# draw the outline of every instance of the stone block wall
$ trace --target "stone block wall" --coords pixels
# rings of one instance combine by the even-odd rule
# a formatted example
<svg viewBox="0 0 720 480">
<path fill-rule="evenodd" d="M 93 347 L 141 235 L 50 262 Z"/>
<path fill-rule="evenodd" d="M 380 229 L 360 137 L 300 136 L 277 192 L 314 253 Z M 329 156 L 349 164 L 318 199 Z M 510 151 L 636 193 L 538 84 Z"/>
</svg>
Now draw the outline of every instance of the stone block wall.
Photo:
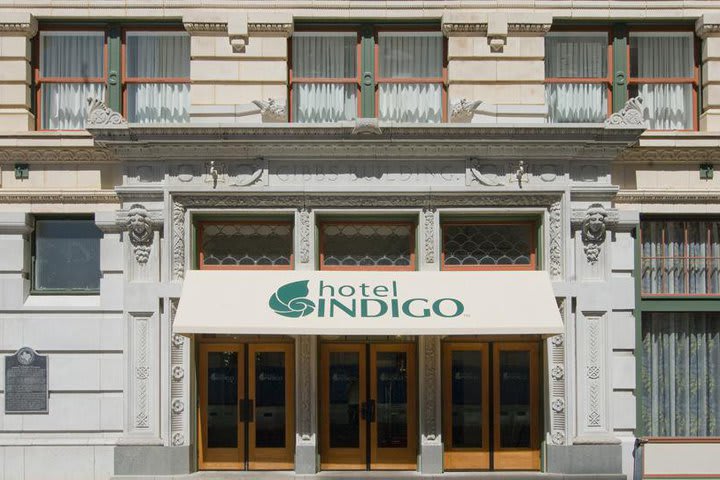
<svg viewBox="0 0 720 480">
<path fill-rule="evenodd" d="M 0 130 L 21 132 L 30 130 L 34 130 L 35 117 L 31 111 L 31 96 L 30 92 L 31 74 L 31 44 L 30 39 L 37 33 L 37 20 L 28 13 L 1 13 L 0 18 Z"/>
</svg>

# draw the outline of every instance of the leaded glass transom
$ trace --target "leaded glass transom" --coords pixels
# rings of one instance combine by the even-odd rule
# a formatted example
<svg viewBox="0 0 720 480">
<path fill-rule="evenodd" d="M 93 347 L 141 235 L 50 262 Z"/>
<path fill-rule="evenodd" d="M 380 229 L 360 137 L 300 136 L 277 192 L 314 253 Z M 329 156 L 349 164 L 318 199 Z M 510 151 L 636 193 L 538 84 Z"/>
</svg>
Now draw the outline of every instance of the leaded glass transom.
<svg viewBox="0 0 720 480">
<path fill-rule="evenodd" d="M 385 224 L 354 223 L 340 224 L 333 223 L 321 225 L 322 245 L 323 252 L 322 261 L 322 267 L 377 268 L 405 268 L 412 267 L 414 261 L 413 257 L 414 229 L 411 224 Z"/>
<path fill-rule="evenodd" d="M 293 239 L 291 225 L 286 223 L 202 223 L 201 228 L 201 267 L 219 268 L 224 267 L 232 268 L 275 267 L 283 267 L 287 268 L 291 266 Z"/>
<path fill-rule="evenodd" d="M 450 267 L 487 267 L 491 268 L 514 267 L 534 268 L 533 226 L 528 224 L 447 224 L 443 228 L 444 236 L 444 265 Z"/>
</svg>

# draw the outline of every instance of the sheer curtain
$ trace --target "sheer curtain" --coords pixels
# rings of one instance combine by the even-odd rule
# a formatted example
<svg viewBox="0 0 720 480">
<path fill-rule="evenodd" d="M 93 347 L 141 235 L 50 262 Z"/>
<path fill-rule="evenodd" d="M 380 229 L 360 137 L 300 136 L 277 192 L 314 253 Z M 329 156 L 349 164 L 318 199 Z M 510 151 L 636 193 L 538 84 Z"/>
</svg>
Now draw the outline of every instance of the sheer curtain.
<svg viewBox="0 0 720 480">
<path fill-rule="evenodd" d="M 355 82 L 357 75 L 357 37 L 355 32 L 297 32 L 293 37 L 293 77 L 306 80 L 314 78 L 325 79 L 322 83 L 304 82 L 293 83 L 293 118 L 296 123 L 320 123 L 354 119 L 357 115 L 357 86 Z M 351 83 L 332 83 L 331 79 L 337 80 L 341 79 L 354 81 Z"/>
<path fill-rule="evenodd" d="M 126 39 L 126 76 L 130 78 L 151 79 L 176 78 L 190 78 L 190 40 L 187 34 L 180 32 L 128 32 Z M 129 122 L 144 123 L 181 123 L 189 121 L 190 87 L 189 83 L 154 83 L 150 81 L 142 83 L 127 83 L 127 114 Z"/>
<path fill-rule="evenodd" d="M 560 32 L 550 34 L 546 37 L 545 78 L 607 78 L 608 60 L 607 50 L 608 42 L 607 34 L 603 32 L 579 35 L 575 32 L 571 33 Z M 545 92 L 548 109 L 548 122 L 553 123 L 570 123 L 601 122 L 606 118 L 608 110 L 607 87 L 606 83 L 547 83 Z"/>
<path fill-rule="evenodd" d="M 416 78 L 438 79 L 437 83 L 379 83 L 379 113 L 381 119 L 399 122 L 422 123 L 438 123 L 442 121 L 442 89 L 443 43 L 442 34 L 433 32 L 380 32 L 378 38 L 379 46 L 379 77 L 391 79 Z"/>
<path fill-rule="evenodd" d="M 681 33 L 635 33 L 630 35 L 631 59 L 631 76 L 637 78 L 686 78 L 694 76 L 694 57 L 693 37 L 691 32 Z M 639 84 L 637 92 L 644 99 L 644 114 L 652 129 L 691 129 L 693 125 L 692 84 Z"/>
<path fill-rule="evenodd" d="M 84 80 L 91 79 L 102 79 L 104 75 L 104 32 L 64 32 L 42 32 L 40 43 L 40 78 L 52 78 L 63 83 L 54 83 L 42 82 L 41 87 L 41 127 L 45 129 L 83 129 L 88 96 L 105 100 L 105 83 L 76 83 L 62 82 L 62 79 Z"/>
<path fill-rule="evenodd" d="M 720 436 L 720 313 L 694 313 L 646 313 L 643 318 L 642 327 L 643 354 L 642 359 L 642 419 L 646 434 L 654 436 Z"/>
</svg>

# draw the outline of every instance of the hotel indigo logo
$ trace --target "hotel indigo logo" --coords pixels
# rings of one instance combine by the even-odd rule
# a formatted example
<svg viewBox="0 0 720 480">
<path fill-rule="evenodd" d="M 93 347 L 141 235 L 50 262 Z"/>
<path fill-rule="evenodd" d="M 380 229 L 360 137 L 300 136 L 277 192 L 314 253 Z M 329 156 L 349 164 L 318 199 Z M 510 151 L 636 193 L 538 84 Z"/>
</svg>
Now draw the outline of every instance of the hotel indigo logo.
<svg viewBox="0 0 720 480">
<path fill-rule="evenodd" d="M 408 298 L 401 298 L 398 293 L 398 281 L 393 281 L 388 284 L 370 284 L 364 283 L 335 285 L 320 281 L 313 287 L 313 291 L 317 288 L 317 293 L 310 298 L 310 280 L 303 280 L 282 285 L 270 298 L 268 304 L 277 314 L 292 318 L 304 317 L 316 312 L 317 316 L 323 318 L 335 318 L 341 316 L 353 318 L 374 318 L 389 315 L 394 318 L 402 316 L 417 318 L 425 318 L 434 315 L 446 318 L 454 318 L 464 314 L 465 306 L 459 299 L 447 297 L 436 299 L 430 299 L 422 297 Z"/>
</svg>

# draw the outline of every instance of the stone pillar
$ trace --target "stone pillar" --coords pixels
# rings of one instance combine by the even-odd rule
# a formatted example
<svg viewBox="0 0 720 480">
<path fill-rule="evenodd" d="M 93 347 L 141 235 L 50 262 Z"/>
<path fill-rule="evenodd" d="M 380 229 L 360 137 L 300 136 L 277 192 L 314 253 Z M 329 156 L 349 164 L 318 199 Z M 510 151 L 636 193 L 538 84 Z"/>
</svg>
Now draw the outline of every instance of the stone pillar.
<svg viewBox="0 0 720 480">
<path fill-rule="evenodd" d="M 317 336 L 302 335 L 296 337 L 296 421 L 295 473 L 300 474 L 313 474 L 317 472 L 318 458 L 317 423 L 317 400 L 318 396 L 317 371 Z"/>
<path fill-rule="evenodd" d="M 419 398 L 419 413 L 421 429 L 420 436 L 420 462 L 419 469 L 422 474 L 439 474 L 443 472 L 443 454 L 442 429 L 440 408 L 441 404 L 441 359 L 440 336 L 419 336 L 418 346 L 419 350 L 419 369 L 420 373 Z"/>
<path fill-rule="evenodd" d="M 696 23 L 696 33 L 702 41 L 702 109 L 699 127 L 701 131 L 720 131 L 720 14 L 704 14 Z"/>
<path fill-rule="evenodd" d="M 552 24 L 552 16 L 545 14 L 528 14 L 502 13 L 464 14 L 448 14 L 443 17 L 442 30 L 448 38 L 448 60 L 449 118 L 450 122 L 493 123 L 515 122 L 530 123 L 544 123 L 547 111 L 544 93 L 544 36 Z"/>
<path fill-rule="evenodd" d="M 21 132 L 35 130 L 35 117 L 31 111 L 31 96 L 30 92 L 31 76 L 31 39 L 37 34 L 37 20 L 29 13 L 12 12 L 0 13 L 0 130 Z"/>
<path fill-rule="evenodd" d="M 4 272 L 0 279 L 0 306 L 5 310 L 21 309 L 30 289 L 30 272 L 31 266 L 30 251 L 30 241 L 33 225 L 31 216 L 24 212 L 0 212 L 0 258 L 0 269 Z"/>
</svg>

